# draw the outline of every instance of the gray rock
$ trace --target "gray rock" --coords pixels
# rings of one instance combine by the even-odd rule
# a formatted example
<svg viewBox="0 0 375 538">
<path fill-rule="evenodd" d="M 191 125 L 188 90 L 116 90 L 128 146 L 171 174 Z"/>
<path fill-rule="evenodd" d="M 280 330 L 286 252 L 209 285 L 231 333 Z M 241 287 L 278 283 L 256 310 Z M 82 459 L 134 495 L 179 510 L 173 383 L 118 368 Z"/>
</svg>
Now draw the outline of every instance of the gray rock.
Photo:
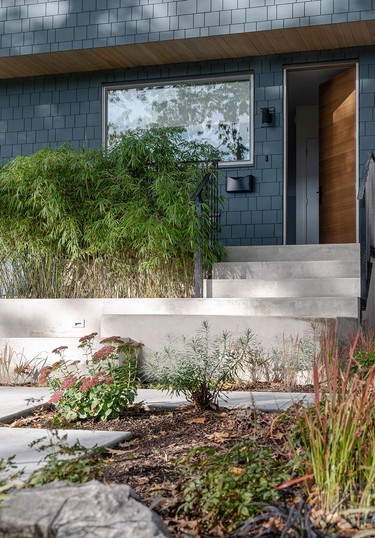
<svg viewBox="0 0 375 538">
<path fill-rule="evenodd" d="M 16 492 L 3 502 L 0 507 L 0 536 L 31 538 L 161 538 L 170 536 L 159 516 L 138 502 L 136 493 L 129 487 L 125 485 L 105 485 L 96 481 L 92 481 L 85 484 L 73 484 L 69 482 L 56 482 L 43 486 L 31 489 L 27 489 Z"/>
</svg>

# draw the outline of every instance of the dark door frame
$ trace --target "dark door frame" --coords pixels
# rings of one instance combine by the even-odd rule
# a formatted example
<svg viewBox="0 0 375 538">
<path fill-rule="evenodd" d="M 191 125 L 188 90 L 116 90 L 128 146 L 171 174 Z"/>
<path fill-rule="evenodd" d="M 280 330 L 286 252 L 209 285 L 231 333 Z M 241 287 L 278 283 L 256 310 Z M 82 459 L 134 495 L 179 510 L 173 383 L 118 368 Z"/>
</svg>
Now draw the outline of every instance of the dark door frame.
<svg viewBox="0 0 375 538">
<path fill-rule="evenodd" d="M 307 63 L 295 65 L 287 65 L 283 66 L 283 192 L 283 237 L 282 244 L 286 245 L 288 240 L 287 235 L 287 217 L 288 205 L 287 201 L 288 183 L 288 87 L 287 78 L 288 72 L 295 71 L 304 71 L 312 69 L 328 69 L 350 67 L 355 66 L 356 72 L 355 88 L 356 90 L 356 131 L 355 135 L 356 141 L 356 153 L 355 157 L 356 161 L 356 193 L 358 192 L 359 178 L 359 60 L 351 60 L 339 62 L 335 61 L 329 62 L 311 64 Z M 356 242 L 359 242 L 359 209 L 358 200 L 356 200 Z"/>
</svg>

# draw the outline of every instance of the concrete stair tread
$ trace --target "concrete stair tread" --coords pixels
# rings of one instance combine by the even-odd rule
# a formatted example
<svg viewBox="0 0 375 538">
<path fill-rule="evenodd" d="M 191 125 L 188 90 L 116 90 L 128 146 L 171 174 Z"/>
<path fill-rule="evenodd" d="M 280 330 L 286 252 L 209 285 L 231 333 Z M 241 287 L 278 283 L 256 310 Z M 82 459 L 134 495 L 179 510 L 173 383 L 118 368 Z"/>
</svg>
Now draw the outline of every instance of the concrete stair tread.
<svg viewBox="0 0 375 538">
<path fill-rule="evenodd" d="M 204 281 L 204 297 L 223 297 L 227 298 L 234 297 L 251 297 L 255 298 L 268 297 L 312 297 L 316 296 L 327 297 L 358 297 L 360 293 L 360 283 L 358 278 L 315 278 L 275 279 L 270 280 L 256 279 L 217 279 Z"/>
<path fill-rule="evenodd" d="M 298 245 L 252 246 L 233 246 L 226 247 L 228 257 L 227 262 L 250 261 L 297 261 L 301 260 L 310 261 L 336 260 L 349 261 L 355 261 L 359 259 L 359 244 L 337 244 L 333 245 L 327 244 L 313 244 L 311 245 Z"/>
<path fill-rule="evenodd" d="M 212 273 L 214 278 L 220 279 L 229 278 L 233 279 L 238 278 L 254 278 L 266 280 L 268 279 L 297 278 L 337 278 L 335 277 L 359 278 L 360 272 L 359 259 L 356 261 L 344 262 L 339 260 L 317 261 L 303 261 L 297 262 L 293 261 L 239 262 L 222 262 L 214 265 Z"/>
<path fill-rule="evenodd" d="M 148 311 L 145 301 L 149 301 L 149 314 L 156 312 L 153 308 L 153 301 L 157 301 L 158 315 L 211 316 L 220 316 L 224 315 L 235 316 L 278 316 L 319 318 L 323 317 L 334 318 L 338 316 L 352 318 L 358 316 L 358 299 L 354 297 L 288 297 L 268 298 L 214 298 L 192 299 L 134 299 L 129 305 L 129 310 L 120 314 L 134 315 L 141 314 L 146 315 Z M 107 312 L 108 316 L 112 318 L 116 316 Z"/>
</svg>

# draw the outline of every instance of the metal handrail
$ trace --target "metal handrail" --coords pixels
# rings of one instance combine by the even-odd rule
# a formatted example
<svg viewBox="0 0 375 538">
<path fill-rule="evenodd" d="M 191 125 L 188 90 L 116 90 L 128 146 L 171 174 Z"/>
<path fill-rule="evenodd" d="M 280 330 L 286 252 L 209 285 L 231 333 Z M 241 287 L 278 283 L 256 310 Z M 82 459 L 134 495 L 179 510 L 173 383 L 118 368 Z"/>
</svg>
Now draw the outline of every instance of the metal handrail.
<svg viewBox="0 0 375 538">
<path fill-rule="evenodd" d="M 211 221 L 211 225 L 209 226 L 208 235 L 205 239 L 209 241 L 214 241 L 217 239 L 218 227 L 217 225 L 219 212 L 219 200 L 217 190 L 217 177 L 218 161 L 213 161 L 210 165 L 211 169 L 206 173 L 190 199 L 195 203 L 198 220 L 198 234 L 195 261 L 195 298 L 203 298 L 203 257 L 202 253 L 203 237 L 203 204 L 208 205 L 210 213 L 209 217 Z"/>
<path fill-rule="evenodd" d="M 371 277 L 372 267 L 371 257 L 375 255 L 375 157 L 373 153 L 367 157 L 362 176 L 360 180 L 357 199 L 359 200 L 359 230 L 360 252 L 361 284 L 361 309 L 364 310 L 366 309 Z"/>
</svg>

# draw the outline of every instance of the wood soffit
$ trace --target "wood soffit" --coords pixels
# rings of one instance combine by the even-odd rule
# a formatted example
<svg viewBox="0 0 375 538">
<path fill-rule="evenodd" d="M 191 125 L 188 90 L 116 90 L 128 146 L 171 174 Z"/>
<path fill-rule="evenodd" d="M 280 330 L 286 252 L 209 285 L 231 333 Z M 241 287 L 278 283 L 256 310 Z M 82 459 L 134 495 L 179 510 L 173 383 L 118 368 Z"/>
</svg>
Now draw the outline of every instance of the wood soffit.
<svg viewBox="0 0 375 538">
<path fill-rule="evenodd" d="M 0 79 L 46 75 L 148 66 L 219 59 L 269 55 L 285 53 L 375 45 L 375 20 L 336 24 L 264 31 L 168 41 L 68 51 L 5 57 L 0 57 Z"/>
</svg>

